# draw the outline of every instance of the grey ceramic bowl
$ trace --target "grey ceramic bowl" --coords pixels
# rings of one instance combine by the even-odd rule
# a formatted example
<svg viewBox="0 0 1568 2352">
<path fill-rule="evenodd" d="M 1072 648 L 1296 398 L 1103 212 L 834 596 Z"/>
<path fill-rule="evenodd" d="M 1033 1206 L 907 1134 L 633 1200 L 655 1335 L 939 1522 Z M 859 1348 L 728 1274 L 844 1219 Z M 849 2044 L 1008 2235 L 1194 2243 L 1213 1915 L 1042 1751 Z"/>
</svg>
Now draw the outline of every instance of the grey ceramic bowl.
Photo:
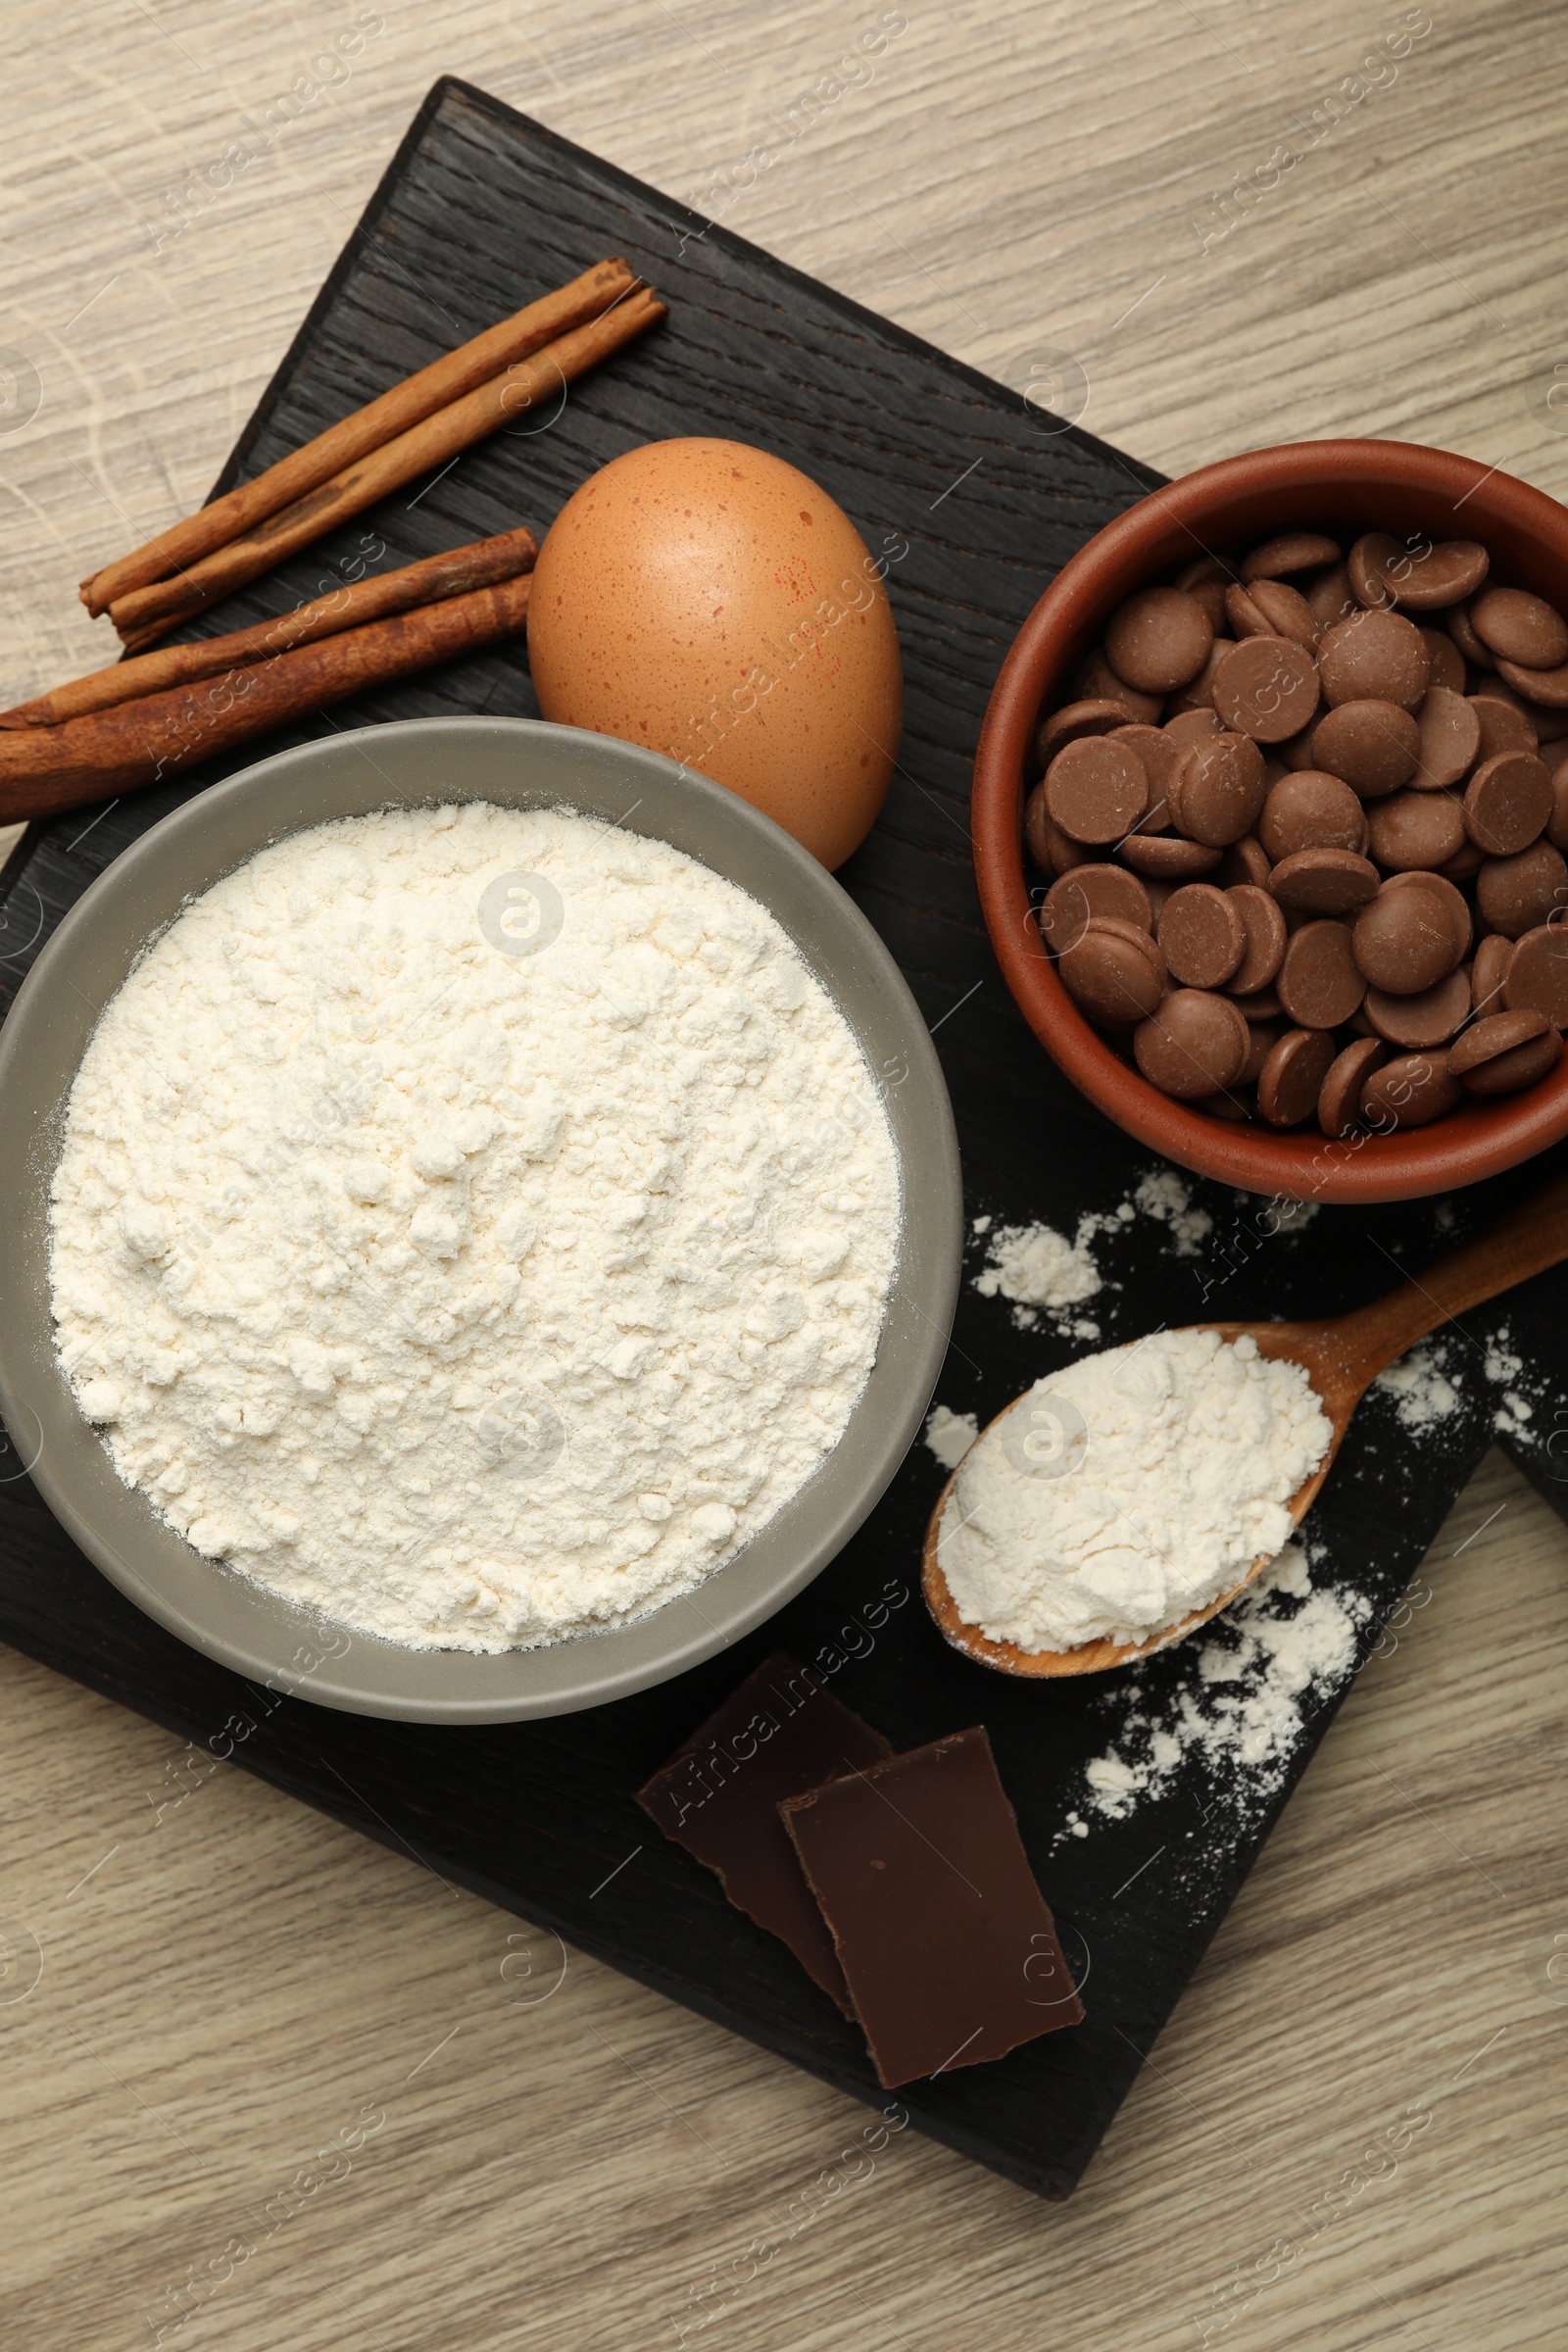
<svg viewBox="0 0 1568 2352">
<path fill-rule="evenodd" d="M 682 1673 L 771 1616 L 832 1558 L 877 1503 L 918 1430 L 944 1358 L 962 1252 L 960 1178 L 951 1105 L 927 1028 L 887 949 L 840 886 L 777 825 L 732 794 L 634 746 L 561 726 L 476 717 L 419 720 L 357 731 L 273 757 L 206 792 L 150 830 L 101 876 L 62 923 L 26 979 L 0 1039 L 0 1409 L 42 1496 L 83 1551 L 142 1610 L 195 1647 L 239 1672 L 339 1709 L 414 1721 L 476 1722 L 551 1715 L 604 1702 Z M 485 800 L 514 808 L 564 803 L 682 849 L 770 907 L 851 1025 L 873 1070 L 893 1074 L 884 1093 L 904 1184 L 904 1231 L 877 1361 L 840 1442 L 813 1477 L 736 1557 L 696 1590 L 632 1624 L 536 1649 L 490 1655 L 408 1649 L 318 1618 L 200 1555 L 117 1475 L 104 1443 L 80 1415 L 55 1356 L 46 1271 L 47 1200 L 66 1101 L 96 1020 L 146 944 L 195 896 L 269 843 L 320 821 L 436 800 Z"/>
</svg>

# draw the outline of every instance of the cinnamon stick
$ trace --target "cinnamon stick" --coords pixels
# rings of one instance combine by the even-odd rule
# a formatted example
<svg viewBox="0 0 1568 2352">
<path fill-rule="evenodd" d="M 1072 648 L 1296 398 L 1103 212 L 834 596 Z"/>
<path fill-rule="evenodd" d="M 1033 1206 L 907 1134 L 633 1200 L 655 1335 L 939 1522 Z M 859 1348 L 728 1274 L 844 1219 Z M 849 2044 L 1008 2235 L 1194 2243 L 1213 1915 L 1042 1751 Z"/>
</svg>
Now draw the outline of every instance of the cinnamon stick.
<svg viewBox="0 0 1568 2352">
<path fill-rule="evenodd" d="M 80 677 L 0 714 L 0 729 L 53 726 L 81 715 L 221 673 L 419 605 L 435 602 L 531 570 L 538 551 L 532 532 L 519 527 L 349 585 L 271 619 L 195 643 L 163 648 Z"/>
<path fill-rule="evenodd" d="M 667 316 L 666 306 L 642 287 L 599 318 L 558 339 L 346 468 L 299 500 L 175 576 L 115 599 L 110 615 L 122 638 L 172 626 L 238 588 L 301 547 L 509 423 L 556 399 L 564 385 Z"/>
<path fill-rule="evenodd" d="M 50 815 L 161 781 L 177 780 L 202 761 L 269 730 L 326 709 L 361 692 L 468 654 L 514 634 L 524 626 L 532 577 L 523 575 L 374 621 L 251 665 L 238 666 L 201 686 L 175 688 L 47 727 L 0 732 L 0 824 Z"/>
<path fill-rule="evenodd" d="M 619 258 L 606 261 L 435 361 L 311 440 L 253 479 L 213 502 L 82 581 L 78 594 L 95 617 L 118 598 L 189 565 L 246 532 L 371 452 L 561 335 L 590 319 L 622 298 L 637 281 L 627 263 Z"/>
</svg>

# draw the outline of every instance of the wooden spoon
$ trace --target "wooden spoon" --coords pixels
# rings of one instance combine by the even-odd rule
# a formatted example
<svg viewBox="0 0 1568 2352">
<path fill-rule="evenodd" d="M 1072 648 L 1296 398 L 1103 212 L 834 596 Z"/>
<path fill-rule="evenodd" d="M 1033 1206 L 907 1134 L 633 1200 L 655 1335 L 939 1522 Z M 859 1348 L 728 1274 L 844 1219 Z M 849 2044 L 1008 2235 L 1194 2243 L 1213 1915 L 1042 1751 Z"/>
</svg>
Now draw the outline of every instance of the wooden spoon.
<svg viewBox="0 0 1568 2352">
<path fill-rule="evenodd" d="M 1563 1175 L 1441 1262 L 1363 1308 L 1332 1318 L 1303 1322 L 1219 1322 L 1192 1327 L 1216 1331 L 1229 1343 L 1250 1335 L 1263 1357 L 1293 1361 L 1305 1369 L 1333 1430 L 1327 1455 L 1287 1506 L 1298 1525 L 1316 1496 L 1362 1394 L 1382 1370 L 1441 1324 L 1568 1256 L 1568 1175 Z M 938 1529 L 962 1463 L 949 1478 L 929 1522 L 923 1553 L 923 1588 L 930 1612 L 949 1642 L 978 1661 L 1018 1676 L 1051 1677 L 1087 1674 L 1120 1667 L 1166 1647 L 1223 1610 L 1271 1562 L 1262 1555 L 1237 1584 L 1177 1624 L 1137 1645 L 1095 1641 L 1064 1651 L 1025 1651 L 1012 1643 L 993 1640 L 960 1616 L 937 1557 Z M 995 1418 L 977 1444 L 1032 1396 L 1029 1391 Z"/>
</svg>

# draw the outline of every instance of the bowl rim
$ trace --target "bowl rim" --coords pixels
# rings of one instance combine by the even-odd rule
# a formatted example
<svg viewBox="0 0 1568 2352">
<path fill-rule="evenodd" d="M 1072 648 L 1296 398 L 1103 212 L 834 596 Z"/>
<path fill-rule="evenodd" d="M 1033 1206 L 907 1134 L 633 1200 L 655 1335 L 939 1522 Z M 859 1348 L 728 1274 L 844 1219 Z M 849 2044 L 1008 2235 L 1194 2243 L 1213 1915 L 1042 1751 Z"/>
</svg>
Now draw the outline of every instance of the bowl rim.
<svg viewBox="0 0 1568 2352">
<path fill-rule="evenodd" d="M 838 882 L 770 818 L 721 786 L 637 745 L 531 719 L 453 715 L 368 725 L 270 755 L 186 801 L 113 860 L 63 918 L 24 979 L 0 1034 L 0 1161 L 21 1209 L 0 1224 L 0 1408 L 44 1501 L 90 1561 L 139 1608 L 185 1642 L 257 1684 L 344 1711 L 410 1721 L 468 1724 L 548 1716 L 606 1703 L 683 1673 L 770 1618 L 827 1565 L 875 1507 L 919 1431 L 943 1363 L 962 1268 L 962 1184 L 951 1102 L 928 1028 L 888 947 Z M 136 958 L 185 903 L 273 840 L 342 816 L 456 799 L 508 802 L 503 777 L 514 776 L 513 807 L 578 805 L 647 835 L 680 848 L 766 904 L 851 1026 L 875 1077 L 891 1040 L 905 1072 L 881 1083 L 904 1199 L 899 1253 L 875 1361 L 835 1448 L 746 1546 L 695 1589 L 627 1623 L 533 1648 L 489 1652 L 411 1649 L 300 1606 L 194 1550 L 114 1469 L 107 1446 L 81 1416 L 54 1350 L 47 1266 L 48 1182 L 59 1155 L 59 1115 L 101 1011 Z M 735 875 L 735 862 L 772 880 L 773 895 Z M 530 744 L 550 754 L 526 781 Z M 803 937 L 799 925 L 821 918 L 821 937 Z"/>
<path fill-rule="evenodd" d="M 970 811 L 975 869 L 984 919 L 1007 986 L 1039 1041 L 1073 1084 L 1125 1131 L 1195 1172 L 1249 1192 L 1334 1202 L 1406 1200 L 1470 1184 L 1512 1167 L 1568 1135 L 1568 1054 L 1549 1077 L 1518 1096 L 1452 1112 L 1426 1127 L 1359 1139 L 1330 1140 L 1318 1130 L 1274 1131 L 1223 1121 L 1160 1092 L 1119 1058 L 1072 1002 L 1038 937 L 1021 841 L 1027 754 L 1042 703 L 1123 596 L 1195 555 L 1211 551 L 1204 524 L 1250 501 L 1320 497 L 1331 514 L 1336 493 L 1350 507 L 1369 491 L 1408 505 L 1446 500 L 1479 536 L 1508 537 L 1510 572 L 1527 570 L 1518 542 L 1550 551 L 1568 591 L 1568 511 L 1541 490 L 1466 457 L 1413 443 L 1362 438 L 1283 444 L 1217 461 L 1140 498 L 1070 558 L 1030 611 L 1005 656 L 988 704 L 975 757 Z"/>
</svg>

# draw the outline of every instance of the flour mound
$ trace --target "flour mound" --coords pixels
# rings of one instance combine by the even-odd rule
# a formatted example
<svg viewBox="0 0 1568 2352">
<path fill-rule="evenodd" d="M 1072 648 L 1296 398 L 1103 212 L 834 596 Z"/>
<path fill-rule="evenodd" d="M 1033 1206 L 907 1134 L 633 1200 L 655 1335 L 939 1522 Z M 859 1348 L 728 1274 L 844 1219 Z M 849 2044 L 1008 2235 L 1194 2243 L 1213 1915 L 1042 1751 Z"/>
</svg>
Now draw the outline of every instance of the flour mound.
<svg viewBox="0 0 1568 2352">
<path fill-rule="evenodd" d="M 472 805 L 331 822 L 268 849 L 188 906 L 143 957 L 101 1018 L 74 1082 L 52 1198 L 51 1274 L 59 1351 L 84 1413 L 102 1426 L 117 1468 L 198 1548 L 293 1599 L 406 1645 L 496 1651 L 624 1621 L 692 1589 L 769 1521 L 837 1443 L 874 1360 L 899 1237 L 898 1172 L 885 1112 L 851 1032 L 771 914 L 740 890 L 677 851 L 576 815 Z"/>
<path fill-rule="evenodd" d="M 1294 1531 L 1286 1503 L 1325 1455 L 1332 1432 L 1302 1368 L 1262 1358 L 1250 1337 L 1229 1345 L 1212 1332 L 1178 1330 L 1087 1357 L 1041 1381 L 986 1434 L 958 1474 L 939 1530 L 939 1559 L 959 1613 L 991 1637 L 1031 1650 L 1070 1648 L 1093 1640 L 1139 1643 L 1174 1624 L 1241 1579 L 1260 1556 L 1278 1554 Z M 1041 1433 L 1037 1457 L 1027 1450 L 1030 1425 Z"/>
</svg>

